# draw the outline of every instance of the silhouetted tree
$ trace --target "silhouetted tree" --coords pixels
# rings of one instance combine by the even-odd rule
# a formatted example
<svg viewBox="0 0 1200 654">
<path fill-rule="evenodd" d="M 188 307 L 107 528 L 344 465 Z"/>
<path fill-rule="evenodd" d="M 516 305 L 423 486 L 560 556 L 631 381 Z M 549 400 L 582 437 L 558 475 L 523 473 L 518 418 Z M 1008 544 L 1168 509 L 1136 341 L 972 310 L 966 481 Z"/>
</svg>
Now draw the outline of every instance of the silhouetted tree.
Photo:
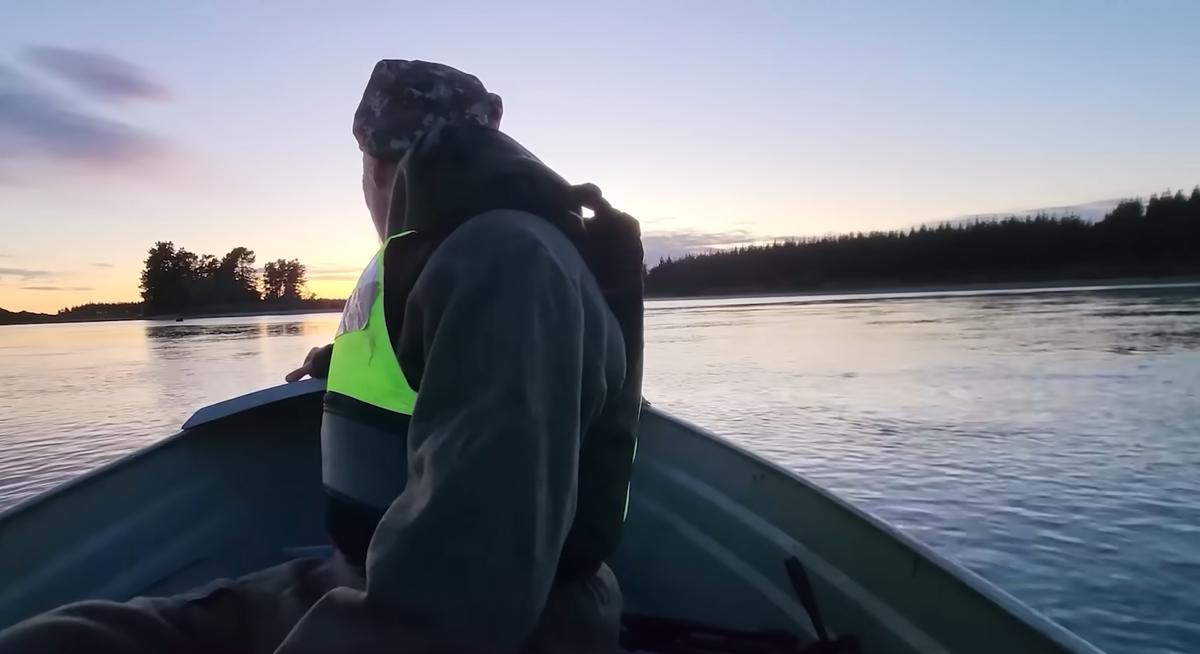
<svg viewBox="0 0 1200 654">
<path fill-rule="evenodd" d="M 254 266 L 256 257 L 253 251 L 240 246 L 233 249 L 222 258 L 216 272 L 216 285 L 220 301 L 232 303 L 260 300 L 258 274 Z"/>
<path fill-rule="evenodd" d="M 267 301 L 276 301 L 282 298 L 284 285 L 284 275 L 280 264 L 285 263 L 285 261 L 281 259 L 276 261 L 268 262 L 264 265 L 263 280 L 263 299 Z"/>
<path fill-rule="evenodd" d="M 1145 214 L 1144 207 L 1140 199 L 1133 199 L 1131 200 L 1123 200 L 1110 212 L 1105 217 L 1103 222 L 1116 223 L 1131 224 L 1141 220 Z"/>
<path fill-rule="evenodd" d="M 306 267 L 297 260 L 293 259 L 283 262 L 283 275 L 284 279 L 283 296 L 286 299 L 298 300 L 302 298 L 302 295 L 306 285 Z"/>
<path fill-rule="evenodd" d="M 172 242 L 157 242 L 149 251 L 140 280 L 141 294 L 148 313 L 161 313 L 179 310 L 188 303 L 189 296 L 189 287 L 193 279 L 195 256 L 185 250 L 177 250 Z"/>
<path fill-rule="evenodd" d="M 215 256 L 209 254 L 199 255 L 194 265 L 193 272 L 193 283 L 190 295 L 191 303 L 202 305 L 215 303 L 220 301 L 219 292 L 217 286 L 218 271 L 221 263 Z"/>
<path fill-rule="evenodd" d="M 306 284 L 306 267 L 297 260 L 279 259 L 264 265 L 263 288 L 263 299 L 268 301 L 289 300 L 300 300 L 303 296 L 303 291 Z"/>
</svg>

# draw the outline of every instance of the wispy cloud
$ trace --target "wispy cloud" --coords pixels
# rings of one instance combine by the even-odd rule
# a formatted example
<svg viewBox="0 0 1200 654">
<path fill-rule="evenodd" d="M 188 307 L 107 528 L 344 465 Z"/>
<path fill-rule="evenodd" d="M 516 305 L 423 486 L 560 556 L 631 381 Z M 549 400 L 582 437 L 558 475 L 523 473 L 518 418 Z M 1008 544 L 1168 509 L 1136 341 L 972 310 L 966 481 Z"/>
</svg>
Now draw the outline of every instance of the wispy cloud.
<svg viewBox="0 0 1200 654">
<path fill-rule="evenodd" d="M 306 272 L 306 276 L 309 280 L 336 281 L 355 281 L 361 276 L 363 269 L 359 267 L 336 265 L 322 265 L 308 266 Z"/>
<path fill-rule="evenodd" d="M 133 63 L 104 52 L 66 48 L 54 46 L 35 46 L 26 49 L 26 58 L 41 69 L 59 77 L 83 91 L 97 98 L 114 101 L 141 100 L 159 101 L 171 97 L 167 87 L 138 66 Z"/>
<path fill-rule="evenodd" d="M 114 268 L 115 266 L 114 264 L 101 262 L 90 263 L 92 267 L 101 268 Z"/>
<path fill-rule="evenodd" d="M 1120 203 L 1121 199 L 1107 199 L 1077 204 L 989 213 L 958 216 L 947 220 L 935 221 L 925 224 L 956 224 L 995 220 L 1011 217 L 1033 217 L 1038 215 L 1063 216 L 1077 216 L 1088 221 L 1100 221 Z"/>
<path fill-rule="evenodd" d="M 684 256 L 689 253 L 696 253 L 733 246 L 766 241 L 779 240 L 788 237 L 779 237 L 765 236 L 744 230 L 732 230 L 717 232 L 705 232 L 694 230 L 674 230 L 672 231 L 648 231 L 643 234 L 643 244 L 645 252 L 644 260 L 648 266 L 653 267 L 663 258 Z"/>
<path fill-rule="evenodd" d="M 22 286 L 21 290 L 50 292 L 63 291 L 91 291 L 95 288 L 89 287 L 67 286 Z"/>
<path fill-rule="evenodd" d="M 56 273 L 50 271 L 26 268 L 4 267 L 0 267 L 0 279 L 7 277 L 14 277 L 22 281 L 28 281 L 38 279 L 46 279 L 54 277 Z"/>
<path fill-rule="evenodd" d="M 165 154 L 166 146 L 161 140 L 137 128 L 94 113 L 48 90 L 45 86 L 13 69 L 0 64 L 0 184 L 11 184 L 31 177 L 41 164 L 81 166 L 96 171 L 111 171 L 155 161 Z"/>
</svg>

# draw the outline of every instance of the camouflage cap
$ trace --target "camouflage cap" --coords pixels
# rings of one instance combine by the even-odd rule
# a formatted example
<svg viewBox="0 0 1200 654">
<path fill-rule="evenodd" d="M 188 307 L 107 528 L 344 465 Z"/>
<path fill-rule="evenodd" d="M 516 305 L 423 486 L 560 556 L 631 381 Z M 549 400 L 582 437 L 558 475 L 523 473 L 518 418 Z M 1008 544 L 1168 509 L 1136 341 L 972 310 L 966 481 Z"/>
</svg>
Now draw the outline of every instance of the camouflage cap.
<svg viewBox="0 0 1200 654">
<path fill-rule="evenodd" d="M 381 159 L 400 159 L 417 138 L 441 119 L 450 124 L 472 124 L 485 125 L 502 110 L 500 96 L 488 92 L 478 78 L 449 66 L 430 62 L 401 60 L 381 60 L 376 64 L 354 116 L 353 133 L 362 151 Z"/>
</svg>

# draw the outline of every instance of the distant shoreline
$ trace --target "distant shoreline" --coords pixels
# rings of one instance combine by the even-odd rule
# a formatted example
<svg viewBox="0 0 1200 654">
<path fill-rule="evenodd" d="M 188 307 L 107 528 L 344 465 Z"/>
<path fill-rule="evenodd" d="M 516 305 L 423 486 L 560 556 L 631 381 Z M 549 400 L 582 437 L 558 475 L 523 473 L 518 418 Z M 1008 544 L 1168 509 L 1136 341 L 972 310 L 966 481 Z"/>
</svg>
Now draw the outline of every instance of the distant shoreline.
<svg viewBox="0 0 1200 654">
<path fill-rule="evenodd" d="M 220 312 L 189 314 L 180 316 L 150 317 L 140 319 L 150 321 L 174 321 L 181 317 L 184 321 L 199 319 L 238 317 L 252 317 L 286 315 L 296 315 L 322 313 L 339 313 L 341 309 L 321 308 L 308 308 L 274 309 L 246 312 Z"/>
<path fill-rule="evenodd" d="M 295 307 L 293 308 L 257 309 L 237 311 L 221 311 L 175 314 L 164 314 L 152 316 L 127 316 L 99 318 L 95 317 L 58 317 L 53 314 L 34 314 L 34 317 L 19 321 L 9 322 L 0 322 L 0 326 L 64 324 L 72 324 L 102 322 L 144 321 L 151 322 L 184 322 L 201 319 L 244 317 L 260 317 L 284 315 L 295 315 L 325 313 L 338 313 L 342 309 L 324 307 Z M 0 314 L 0 320 L 4 315 Z"/>
<path fill-rule="evenodd" d="M 660 301 L 750 299 L 769 297 L 810 297 L 828 295 L 877 295 L 917 293 L 1016 292 L 1044 289 L 1103 288 L 1176 287 L 1200 286 L 1200 276 L 1178 276 L 1174 277 L 1137 277 L 1102 279 L 1074 279 L 1037 282 L 903 285 L 762 291 L 701 293 L 688 295 L 647 295 L 645 300 Z M 169 322 L 184 322 L 201 319 L 280 316 L 331 313 L 337 313 L 341 309 L 314 307 L 287 308 L 202 312 L 191 314 L 168 314 L 144 317 L 80 318 L 58 318 L 52 314 L 34 314 L 34 318 L 21 321 L 0 323 L 0 327 L 5 326 L 126 321 Z"/>
<path fill-rule="evenodd" d="M 808 289 L 736 292 L 718 291 L 710 294 L 700 293 L 685 295 L 647 295 L 646 300 L 671 301 L 706 299 L 718 300 L 725 299 L 777 297 L 805 297 L 829 295 L 865 295 L 915 293 L 1008 292 L 1017 292 L 1043 289 L 1108 288 L 1170 287 L 1200 286 L 1200 276 L 1174 276 L 1170 277 L 1136 277 L 1101 279 L 1072 279 L 1037 282 L 943 284 L 924 284 L 881 286 L 855 286 Z"/>
</svg>

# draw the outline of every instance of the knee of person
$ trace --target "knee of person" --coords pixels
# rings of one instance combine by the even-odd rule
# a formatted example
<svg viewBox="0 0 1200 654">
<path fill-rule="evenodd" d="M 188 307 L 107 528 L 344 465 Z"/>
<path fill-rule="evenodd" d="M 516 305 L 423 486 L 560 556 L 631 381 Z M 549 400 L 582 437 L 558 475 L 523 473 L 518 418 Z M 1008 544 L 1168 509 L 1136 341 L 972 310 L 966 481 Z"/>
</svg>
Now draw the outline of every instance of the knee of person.
<svg viewBox="0 0 1200 654">
<path fill-rule="evenodd" d="M 107 618 L 120 613 L 123 606 L 119 603 L 100 600 L 90 600 L 71 604 L 24 620 L 0 632 L 0 654 L 18 653 L 25 654 L 76 651 L 123 652 L 129 650 L 111 647 L 110 628 L 106 626 Z"/>
</svg>

